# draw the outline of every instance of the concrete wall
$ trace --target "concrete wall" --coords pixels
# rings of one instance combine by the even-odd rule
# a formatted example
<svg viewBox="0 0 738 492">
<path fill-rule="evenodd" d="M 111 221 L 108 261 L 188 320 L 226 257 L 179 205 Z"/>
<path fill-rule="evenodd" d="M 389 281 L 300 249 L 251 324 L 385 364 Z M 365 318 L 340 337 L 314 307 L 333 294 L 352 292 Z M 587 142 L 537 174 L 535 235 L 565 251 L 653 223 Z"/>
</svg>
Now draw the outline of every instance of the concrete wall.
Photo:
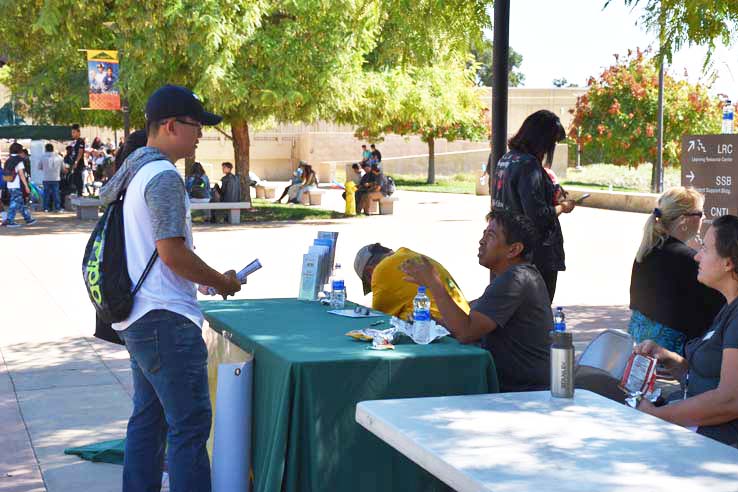
<svg viewBox="0 0 738 492">
<path fill-rule="evenodd" d="M 271 180 L 287 180 L 300 159 L 316 166 L 326 162 L 357 162 L 361 156 L 361 144 L 366 142 L 355 139 L 353 127 L 324 122 L 318 122 L 314 124 L 281 125 L 276 128 L 251 133 L 251 170 L 261 178 Z M 572 118 L 568 110 L 574 107 L 577 97 L 586 91 L 582 88 L 541 89 L 509 88 L 509 103 L 508 130 L 511 135 L 518 129 L 527 115 L 539 109 L 548 109 L 559 115 L 565 127 L 569 126 Z M 436 161 L 436 171 L 439 176 L 450 175 L 462 172 L 476 172 L 486 160 L 490 148 L 488 142 L 448 141 L 441 139 L 435 143 Z M 389 134 L 384 141 L 377 143 L 385 162 L 393 162 L 394 173 L 426 175 L 427 170 L 427 145 L 416 136 L 406 138 Z M 233 143 L 222 134 L 213 129 L 205 132 L 200 142 L 196 156 L 211 177 L 221 176 L 220 164 L 224 161 L 234 162 Z M 113 141 L 122 136 L 122 132 L 96 128 L 84 128 L 82 132 L 88 143 L 96 136 Z M 564 146 L 559 146 L 556 153 L 555 168 L 560 175 L 565 172 L 565 167 L 558 164 L 567 160 Z M 491 103 L 491 88 L 480 88 L 480 97 L 488 107 Z M 6 88 L 0 86 L 0 101 L 9 96 Z"/>
</svg>

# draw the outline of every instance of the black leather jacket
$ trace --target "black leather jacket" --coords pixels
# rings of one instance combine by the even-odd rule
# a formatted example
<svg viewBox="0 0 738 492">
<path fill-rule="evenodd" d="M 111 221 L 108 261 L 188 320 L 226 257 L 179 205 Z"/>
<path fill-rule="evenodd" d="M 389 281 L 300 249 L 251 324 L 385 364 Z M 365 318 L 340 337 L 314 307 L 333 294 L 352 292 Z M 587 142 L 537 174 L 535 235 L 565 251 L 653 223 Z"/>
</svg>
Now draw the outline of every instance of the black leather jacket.
<svg viewBox="0 0 738 492">
<path fill-rule="evenodd" d="M 537 158 L 532 155 L 513 150 L 504 155 L 498 162 L 492 174 L 493 184 L 493 209 L 498 210 L 506 210 L 527 216 L 534 222 L 539 235 L 539 243 L 534 252 L 534 263 L 540 271 L 565 271 L 565 258 L 562 232 L 553 202 L 555 186 Z"/>
</svg>

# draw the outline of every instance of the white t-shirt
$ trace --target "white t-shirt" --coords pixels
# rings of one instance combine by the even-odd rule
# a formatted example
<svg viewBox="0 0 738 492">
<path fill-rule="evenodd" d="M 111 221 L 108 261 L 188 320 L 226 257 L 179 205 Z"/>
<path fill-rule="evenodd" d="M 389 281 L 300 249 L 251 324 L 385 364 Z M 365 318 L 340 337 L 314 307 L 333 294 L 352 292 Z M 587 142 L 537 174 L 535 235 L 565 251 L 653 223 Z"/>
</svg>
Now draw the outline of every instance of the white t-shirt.
<svg viewBox="0 0 738 492">
<path fill-rule="evenodd" d="M 15 179 L 11 182 L 7 182 L 7 187 L 10 191 L 10 189 L 21 189 L 20 173 L 25 171 L 25 164 L 21 161 L 16 165 L 15 170 L 16 174 Z"/>
<path fill-rule="evenodd" d="M 139 280 L 156 246 L 156 240 L 174 237 L 184 237 L 188 248 L 193 249 L 191 218 L 188 199 L 183 180 L 169 160 L 149 162 L 139 170 L 128 186 L 123 206 L 127 264 L 133 288 Z M 135 297 L 132 312 L 126 320 L 112 325 L 115 330 L 123 330 L 152 310 L 163 309 L 175 312 L 189 319 L 198 326 L 202 327 L 203 317 L 197 301 L 195 284 L 179 276 L 167 267 L 161 259 L 157 258 L 150 272 Z"/>
</svg>

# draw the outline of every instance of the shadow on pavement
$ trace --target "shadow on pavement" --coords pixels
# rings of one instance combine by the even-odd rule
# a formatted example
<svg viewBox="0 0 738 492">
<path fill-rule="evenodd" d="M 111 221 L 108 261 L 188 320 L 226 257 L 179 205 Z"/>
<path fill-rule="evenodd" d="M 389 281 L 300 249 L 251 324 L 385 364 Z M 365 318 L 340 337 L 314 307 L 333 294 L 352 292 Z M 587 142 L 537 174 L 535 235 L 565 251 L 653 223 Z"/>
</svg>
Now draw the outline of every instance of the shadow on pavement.
<svg viewBox="0 0 738 492">
<path fill-rule="evenodd" d="M 564 310 L 566 314 L 567 329 L 573 333 L 575 345 L 578 351 L 582 350 L 588 343 L 600 333 L 608 329 L 618 330 L 627 332 L 628 323 L 630 319 L 630 311 L 629 307 L 625 305 L 599 306 L 575 306 L 564 306 Z"/>
<path fill-rule="evenodd" d="M 76 219 L 76 215 L 69 213 L 60 214 L 46 213 L 34 213 L 32 217 L 38 221 L 30 226 L 24 225 L 23 219 L 15 220 L 23 226 L 11 229 L 4 227 L 0 227 L 0 237 L 18 237 L 63 234 L 90 234 L 96 225 L 96 221 Z M 244 222 L 237 224 L 193 223 L 193 230 L 197 233 L 220 232 L 244 229 L 253 227 L 275 229 L 296 225 L 325 226 L 344 224 L 357 218 L 343 218 L 332 220 L 306 220 L 263 222 Z"/>
</svg>

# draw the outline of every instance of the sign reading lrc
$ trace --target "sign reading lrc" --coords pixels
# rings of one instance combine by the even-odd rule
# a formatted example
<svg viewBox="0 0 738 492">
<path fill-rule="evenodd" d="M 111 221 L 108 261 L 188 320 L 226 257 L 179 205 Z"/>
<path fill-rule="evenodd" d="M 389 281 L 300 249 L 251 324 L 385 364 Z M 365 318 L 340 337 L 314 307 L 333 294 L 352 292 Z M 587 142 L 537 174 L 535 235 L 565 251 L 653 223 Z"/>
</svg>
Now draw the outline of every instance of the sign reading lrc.
<svg viewBox="0 0 738 492">
<path fill-rule="evenodd" d="M 738 195 L 733 187 L 734 183 L 738 183 L 738 134 L 722 134 L 718 135 L 690 135 L 682 137 L 682 146 L 681 163 L 682 167 L 681 180 L 683 186 L 692 187 L 705 196 L 705 202 L 703 210 L 705 214 L 702 234 L 704 238 L 704 230 L 718 217 L 728 214 L 738 215 Z"/>
</svg>

